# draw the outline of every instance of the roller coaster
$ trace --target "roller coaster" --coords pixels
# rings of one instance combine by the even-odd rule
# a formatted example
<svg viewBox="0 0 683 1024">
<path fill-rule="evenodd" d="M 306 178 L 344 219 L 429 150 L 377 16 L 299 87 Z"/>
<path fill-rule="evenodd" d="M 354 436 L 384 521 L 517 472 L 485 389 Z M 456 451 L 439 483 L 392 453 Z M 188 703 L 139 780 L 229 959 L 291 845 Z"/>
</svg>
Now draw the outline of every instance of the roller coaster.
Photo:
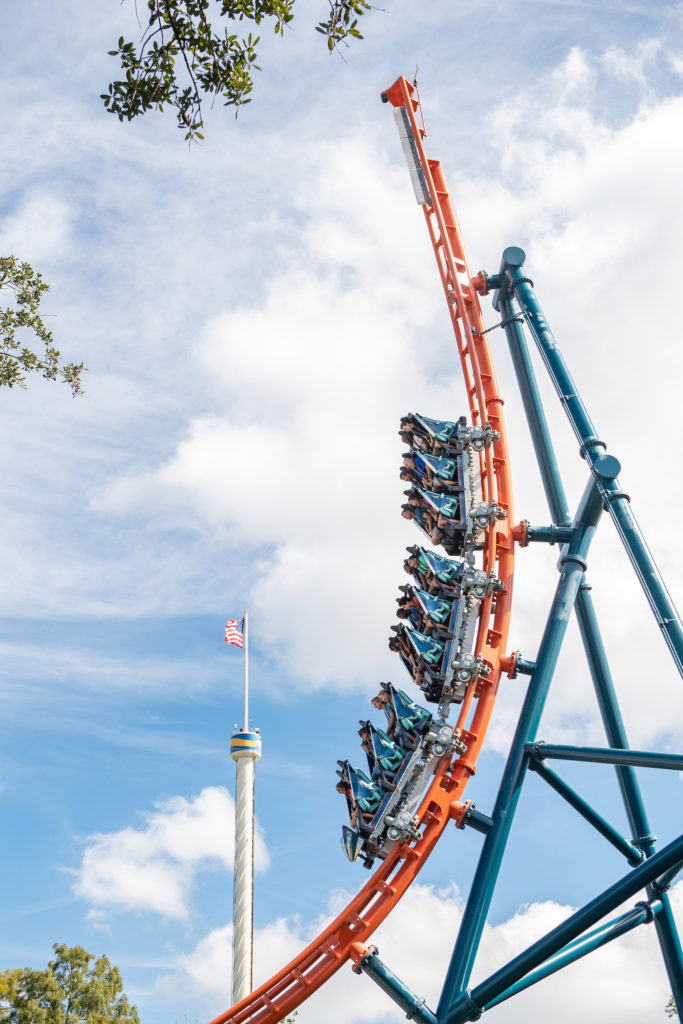
<svg viewBox="0 0 683 1024">
<path fill-rule="evenodd" d="M 458 1024 L 470 1020 L 647 921 L 653 922 L 676 1005 L 683 1008 L 683 953 L 667 892 L 683 863 L 683 835 L 656 852 L 635 767 L 683 770 L 683 756 L 630 749 L 586 577 L 588 551 L 603 512 L 612 519 L 680 674 L 683 670 L 683 627 L 619 482 L 620 464 L 599 438 L 538 303 L 519 247 L 505 248 L 498 272 L 472 274 L 442 167 L 424 152 L 424 122 L 416 87 L 401 76 L 381 97 L 393 109 L 416 198 L 423 210 L 447 304 L 467 394 L 468 413 L 444 422 L 420 412 L 405 414 L 398 428 L 406 449 L 399 473 L 408 486 L 402 512 L 422 532 L 421 544 L 409 547 L 404 567 L 412 580 L 399 589 L 397 624 L 389 641 L 419 692 L 419 700 L 393 684 L 383 684 L 372 705 L 384 716 L 381 727 L 366 719 L 359 723 L 368 772 L 340 760 L 337 788 L 346 800 L 350 823 L 342 828 L 342 846 L 349 859 L 376 870 L 339 916 L 286 967 L 210 1024 L 273 1024 L 282 1020 L 348 962 L 357 973 L 367 974 L 412 1018 L 423 1024 Z M 538 775 L 627 860 L 628 872 L 484 981 L 470 988 L 470 978 L 520 794 L 529 770 Z M 433 1011 L 382 962 L 367 940 L 405 894 L 450 823 L 482 834 L 481 852 L 438 1005 Z M 551 525 L 514 524 L 510 462 L 502 406 L 480 300 L 490 294 L 508 344 L 550 513 Z M 538 743 L 539 724 L 572 611 L 576 615 L 609 746 L 601 748 Z M 559 546 L 558 581 L 535 661 L 508 650 L 515 550 L 535 542 Z M 467 784 L 475 770 L 503 676 L 528 676 L 526 693 L 493 811 L 485 815 L 464 797 Z M 577 439 L 589 475 L 575 515 L 570 512 L 528 348 L 526 330 L 535 342 Z M 547 764 L 550 759 L 613 765 L 631 830 L 630 839 L 623 835 Z M 631 909 L 604 920 L 641 891 L 645 894 Z"/>
</svg>

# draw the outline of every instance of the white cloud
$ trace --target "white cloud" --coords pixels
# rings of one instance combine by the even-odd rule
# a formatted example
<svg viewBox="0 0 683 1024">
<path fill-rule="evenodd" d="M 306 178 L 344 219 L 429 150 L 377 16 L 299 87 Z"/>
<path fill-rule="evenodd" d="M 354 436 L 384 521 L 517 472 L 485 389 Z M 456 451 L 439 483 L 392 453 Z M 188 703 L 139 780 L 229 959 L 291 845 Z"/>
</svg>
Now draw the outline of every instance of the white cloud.
<svg viewBox="0 0 683 1024">
<path fill-rule="evenodd" d="M 566 58 L 552 74 L 552 79 L 557 89 L 566 97 L 572 96 L 576 99 L 585 101 L 590 98 L 589 88 L 596 82 L 596 70 L 585 51 L 575 45 L 569 52 Z"/>
<path fill-rule="evenodd" d="M 82 700 L 85 691 L 100 692 L 106 688 L 108 693 L 143 689 L 154 691 L 201 686 L 219 677 L 224 670 L 219 663 L 204 663 L 201 667 L 201 678 L 197 680 L 197 660 L 189 658 L 134 655 L 118 650 L 108 654 L 85 646 L 47 641 L 43 644 L 34 639 L 30 642 L 0 642 L 3 670 L 1 674 L 5 680 L 3 693 L 6 705 L 21 701 L 22 688 L 26 687 L 29 680 L 40 680 L 42 685 L 53 686 L 58 683 L 61 697 L 75 688 Z"/>
<path fill-rule="evenodd" d="M 502 187 L 499 181 L 460 182 L 462 219 L 477 236 L 478 252 L 502 237 L 526 246 L 528 271 L 599 433 L 623 463 L 622 483 L 673 595 L 680 593 L 683 578 L 670 523 L 656 511 L 651 482 L 658 479 L 675 505 L 681 501 L 681 477 L 673 471 L 673 429 L 667 428 L 654 439 L 639 423 L 667 421 L 672 381 L 680 379 L 683 363 L 670 328 L 671 300 L 682 265 L 680 242 L 683 214 L 678 195 L 683 166 L 683 147 L 674 127 L 683 115 L 682 97 L 654 98 L 643 92 L 637 111 L 616 127 L 603 121 L 598 92 L 576 101 L 571 58 L 550 81 L 517 96 L 492 116 L 509 176 L 518 176 L 513 188 Z M 602 523 L 589 558 L 589 578 L 630 737 L 634 745 L 649 745 L 655 737 L 679 746 L 683 725 L 683 704 L 670 698 L 677 674 L 611 522 Z M 603 742 L 585 661 L 575 634 L 566 647 L 542 732 L 580 742 Z M 518 552 L 512 643 L 533 659 L 553 587 L 557 548 L 546 552 Z M 524 445 L 528 433 L 512 400 L 506 406 L 513 448 L 513 469 L 518 513 L 541 522 L 548 516 L 530 477 L 535 473 Z M 571 509 L 582 488 L 582 466 L 553 391 L 545 386 L 548 415 L 563 469 L 569 465 L 567 492 Z M 502 752 L 507 748 L 517 698 L 514 683 L 504 687 L 488 742 Z M 658 45 L 640 47 L 636 60 L 651 73 Z M 592 60 L 593 70 L 616 72 L 610 59 Z M 506 398 L 510 379 L 503 365 L 501 372 Z M 662 271 L 651 275 L 644 268 L 656 266 Z"/>
<path fill-rule="evenodd" d="M 26 194 L 17 210 L 4 220 L 0 236 L 0 251 L 4 255 L 15 254 L 18 259 L 27 260 L 32 262 L 54 260 L 64 255 L 71 242 L 70 231 L 72 212 L 70 208 L 62 198 L 43 191 Z"/>
<path fill-rule="evenodd" d="M 113 833 L 95 833 L 89 837 L 72 889 L 75 894 L 90 903 L 94 914 L 99 920 L 105 911 L 146 911 L 172 918 L 186 918 L 190 911 L 190 894 L 197 872 L 207 867 L 232 869 L 234 846 L 234 800 L 223 787 L 206 787 L 190 801 L 180 795 L 159 803 L 156 810 L 146 814 L 146 826 L 143 830 L 129 827 Z M 257 828 L 255 854 L 255 870 L 265 870 L 269 860 L 262 832 Z"/>
<path fill-rule="evenodd" d="M 259 618 L 263 643 L 291 672 L 293 686 L 355 688 L 396 668 L 385 647 L 404 548 L 417 534 L 398 517 L 402 488 L 397 478 L 401 446 L 395 432 L 399 415 L 411 408 L 446 416 L 459 413 L 464 405 L 432 258 L 402 165 L 389 163 L 362 133 L 310 154 L 314 172 L 296 210 L 298 225 L 288 244 L 273 253 L 264 301 L 214 316 L 197 345 L 223 413 L 192 418 L 174 454 L 154 471 L 116 479 L 98 498 L 99 511 L 180 512 L 233 548 L 254 553 L 250 603 Z M 662 427 L 654 444 L 637 423 L 655 406 L 660 426 L 667 417 L 666 387 L 656 373 L 661 364 L 675 378 L 681 354 L 667 328 L 679 274 L 683 213 L 677 196 L 683 169 L 683 148 L 677 142 L 683 99 L 650 100 L 619 127 L 602 122 L 595 81 L 617 76 L 613 58 L 593 58 L 576 47 L 558 70 L 538 87 L 517 95 L 492 114 L 491 125 L 498 142 L 499 168 L 490 180 L 455 177 L 451 183 L 463 224 L 477 254 L 499 253 L 502 239 L 528 245 L 529 267 L 564 351 L 602 434 L 624 462 L 624 480 L 648 537 L 663 537 L 655 547 L 675 591 L 675 549 L 664 517 L 655 513 L 649 480 L 667 480 L 667 501 L 678 504 L 681 482 L 670 473 L 670 433 Z M 651 686 L 667 691 L 671 670 L 648 611 L 607 522 L 596 547 L 590 573 L 606 631 L 616 637 L 609 651 L 640 741 L 683 728 L 683 709 L 652 699 L 642 713 L 642 672 L 625 640 L 635 632 L 647 639 Z M 533 659 L 555 579 L 556 550 L 519 553 L 512 644 Z M 518 514 L 544 523 L 547 517 L 502 339 L 492 335 L 511 433 Z M 568 682 L 554 695 L 549 724 L 574 738 L 596 729 L 597 718 L 577 641 L 571 641 L 564 671 Z M 551 390 L 542 383 L 561 458 L 569 464 L 567 487 L 573 506 L 586 474 Z M 497 748 L 506 749 L 513 704 L 504 694 L 497 720 Z M 658 51 L 652 45 L 638 51 L 644 67 Z M 642 288 L 644 266 L 659 268 Z M 651 362 L 648 340 L 656 338 L 657 354 Z"/>
<path fill-rule="evenodd" d="M 417 283 L 430 292 L 430 265 L 417 269 L 392 223 L 393 206 L 403 205 L 408 187 L 375 153 L 368 163 L 366 139 L 348 139 L 325 150 L 313 188 L 306 195 L 307 222 L 297 244 L 278 258 L 287 270 L 270 278 L 265 304 L 223 313 L 208 325 L 200 350 L 227 416 L 203 416 L 192 421 L 174 456 L 155 473 L 120 479 L 98 498 L 98 509 L 180 507 L 239 546 L 256 550 L 258 573 L 250 600 L 275 651 L 291 663 L 305 684 L 351 686 L 386 661 L 386 641 L 395 593 L 395 565 L 413 535 L 397 513 L 404 486 L 397 477 L 402 445 L 396 434 L 400 414 L 415 405 L 447 414 L 452 407 L 452 374 L 429 384 L 419 354 L 433 360 L 433 309 L 417 302 Z M 352 205 L 347 198 L 360 176 L 364 186 Z M 297 609 L 295 618 L 283 620 L 282 607 Z M 408 231 L 423 243 L 416 224 Z"/>
<path fill-rule="evenodd" d="M 670 992 L 652 927 L 641 927 L 495 1009 L 495 1019 L 507 1024 L 520 1024 L 524 1021 L 552 1019 L 555 1024 L 573 1024 L 578 1019 L 599 1020 L 605 1024 L 640 1024 L 661 1014 Z M 454 885 L 444 889 L 414 884 L 396 909 L 372 937 L 385 963 L 417 994 L 426 997 L 428 1005 L 435 1009 L 462 913 L 463 901 Z M 200 941 L 192 953 L 178 957 L 176 973 L 162 977 L 157 984 L 162 993 L 191 992 L 197 1002 L 193 1013 L 215 1016 L 229 1005 L 225 1001 L 231 958 L 231 927 L 214 929 Z M 404 1016 L 368 978 L 353 978 L 347 964 L 300 1008 L 300 1023 L 323 1019 L 333 1024 L 354 1024 L 371 1020 L 401 1020 Z M 510 919 L 486 928 L 472 981 L 473 986 L 565 919 L 575 908 L 549 901 L 523 905 Z M 338 913 L 350 894 L 336 892 L 330 898 L 327 914 L 304 926 L 300 920 L 279 919 L 255 932 L 255 986 L 272 976 L 318 934 L 332 914 Z M 671 890 L 675 909 L 683 908 L 683 883 Z"/>
<path fill-rule="evenodd" d="M 627 53 L 620 47 L 616 45 L 610 46 L 603 56 L 603 63 L 607 71 L 619 79 L 635 82 L 646 96 L 650 96 L 650 73 L 654 62 L 659 58 L 665 42 L 661 39 L 653 38 L 642 41 L 636 49 L 635 53 L 631 52 Z"/>
<path fill-rule="evenodd" d="M 3 553 L 16 584 L 6 607 L 100 616 L 179 613 L 214 608 L 226 587 L 209 569 L 219 556 L 230 568 L 228 584 L 245 595 L 260 618 L 263 649 L 288 668 L 291 686 L 366 687 L 368 678 L 402 671 L 385 649 L 404 547 L 417 536 L 399 517 L 397 418 L 410 407 L 452 416 L 464 406 L 435 267 L 390 121 L 380 149 L 374 135 L 352 122 L 344 139 L 286 152 L 291 186 L 249 223 L 246 211 L 233 209 L 232 236 L 245 240 L 245 266 L 260 231 L 270 238 L 261 289 L 251 282 L 241 302 L 214 316 L 215 304 L 198 302 L 190 319 L 210 315 L 189 344 L 172 339 L 169 367 L 182 348 L 187 354 L 182 370 L 204 368 L 202 388 L 195 377 L 191 415 L 143 459 L 122 457 L 113 438 L 117 409 L 134 419 L 153 392 L 126 379 L 92 377 L 92 390 L 105 419 L 71 424 L 97 440 L 97 456 L 80 435 L 71 477 L 43 435 L 28 454 L 17 448 L 16 463 L 36 467 L 30 490 L 44 490 L 51 472 L 51 504 L 31 520 L 32 558 L 25 553 L 26 503 L 23 492 L 8 500 Z M 629 370 L 655 336 L 659 362 L 676 376 L 681 354 L 668 330 L 680 264 L 681 211 L 678 192 L 683 163 L 678 131 L 682 101 L 643 94 L 618 126 L 604 121 L 599 95 L 606 79 L 619 86 L 625 65 L 615 48 L 596 58 L 575 46 L 558 69 L 496 109 L 489 124 L 496 172 L 465 178 L 461 158 L 442 153 L 475 267 L 494 269 L 503 241 L 528 245 L 530 272 L 600 429 L 626 463 L 625 483 L 674 590 L 675 542 L 647 481 L 667 479 L 667 507 L 678 505 L 680 482 L 669 470 L 670 406 L 663 383 L 654 383 L 658 440 L 653 445 L 635 424 L 644 399 Z M 167 365 L 167 330 L 177 305 L 209 292 L 200 272 L 184 277 L 203 261 L 178 243 L 191 214 L 183 208 L 169 249 L 184 258 L 143 283 L 150 292 L 163 287 L 164 301 L 139 328 L 156 368 Z M 518 514 L 546 519 L 501 338 L 492 334 L 512 437 Z M 533 657 L 547 590 L 554 584 L 551 556 L 536 578 L 521 565 L 532 556 L 520 552 L 513 645 Z M 602 579 L 612 598 L 607 623 L 620 635 L 633 635 L 637 602 L 612 564 Z M 143 191 L 131 190 L 127 176 L 114 189 L 115 210 L 156 211 Z M 647 78 L 656 64 L 675 57 L 663 43 L 644 42 L 631 57 Z M 62 201 L 30 192 L 14 221 L 36 226 L 43 210 Z M 166 160 L 166 154 L 132 136 L 125 149 L 134 163 Z M 663 725 L 662 701 L 651 701 L 638 723 L 646 738 Z M 99 160 L 109 153 L 111 137 L 90 123 L 88 140 Z M 117 213 L 107 229 L 126 234 L 127 249 L 140 232 Z M 144 527 L 122 530 L 112 516 L 147 516 Z M 142 259 L 154 276 L 156 235 L 151 230 Z M 667 686 L 668 670 L 655 649 L 655 686 Z M 572 488 L 582 475 L 573 439 L 569 444 Z M 209 162 L 195 166 L 203 190 L 214 188 Z M 55 540 L 51 522 L 73 523 L 73 536 Z M 65 207 L 54 234 L 56 248 L 70 220 Z M 634 679 L 625 698 L 636 706 L 642 683 Z M 175 221 L 163 206 L 158 215 L 166 231 Z M 89 516 L 72 516 L 74 494 Z M 105 207 L 114 200 L 107 184 L 98 200 Z M 658 268 L 648 277 L 646 299 L 642 286 L 644 266 Z M 12 463 L 6 481 L 21 477 Z M 175 154 L 174 169 L 187 161 Z"/>
</svg>

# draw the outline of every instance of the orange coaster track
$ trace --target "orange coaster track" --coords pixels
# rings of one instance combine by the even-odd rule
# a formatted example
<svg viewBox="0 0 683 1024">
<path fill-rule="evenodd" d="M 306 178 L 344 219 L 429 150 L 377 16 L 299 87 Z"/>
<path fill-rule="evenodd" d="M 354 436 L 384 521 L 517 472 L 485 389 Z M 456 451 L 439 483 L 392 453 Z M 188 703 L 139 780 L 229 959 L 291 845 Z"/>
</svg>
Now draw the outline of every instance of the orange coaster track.
<svg viewBox="0 0 683 1024">
<path fill-rule="evenodd" d="M 453 760 L 447 755 L 442 759 L 417 812 L 420 840 L 395 845 L 375 873 L 339 916 L 290 963 L 241 1002 L 214 1019 L 210 1024 L 274 1024 L 288 1015 L 348 961 L 357 962 L 368 952 L 363 945 L 407 891 L 450 821 L 460 826 L 468 805 L 463 800 L 466 785 L 475 768 L 491 716 L 502 671 L 508 669 L 511 661 L 505 657 L 511 607 L 514 551 L 512 495 L 507 442 L 495 372 L 487 341 L 476 286 L 470 272 L 460 230 L 440 163 L 427 158 L 423 146 L 424 131 L 418 127 L 416 116 L 420 104 L 413 87 L 401 76 L 383 96 L 395 107 L 403 107 L 408 117 L 431 201 L 422 204 L 448 305 L 466 385 L 472 425 L 490 425 L 500 436 L 481 453 L 482 500 L 497 503 L 508 513 L 506 519 L 493 522 L 486 531 L 484 570 L 495 572 L 505 588 L 482 601 L 475 652 L 491 667 L 490 674 L 470 682 L 455 724 L 467 746 L 467 752 Z"/>
</svg>

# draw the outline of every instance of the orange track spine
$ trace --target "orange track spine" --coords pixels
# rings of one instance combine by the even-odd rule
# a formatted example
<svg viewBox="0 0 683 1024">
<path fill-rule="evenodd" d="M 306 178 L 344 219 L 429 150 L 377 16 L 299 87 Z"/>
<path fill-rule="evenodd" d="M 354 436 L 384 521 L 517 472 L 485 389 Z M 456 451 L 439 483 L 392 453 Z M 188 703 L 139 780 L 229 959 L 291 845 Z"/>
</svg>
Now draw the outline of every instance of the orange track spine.
<svg viewBox="0 0 683 1024">
<path fill-rule="evenodd" d="M 467 752 L 452 762 L 444 756 L 417 813 L 421 836 L 415 843 L 395 846 L 362 889 L 335 920 L 290 963 L 241 1002 L 214 1019 L 210 1024 L 275 1024 L 301 1004 L 347 961 L 361 958 L 365 942 L 407 891 L 451 819 L 459 825 L 468 805 L 461 800 L 469 778 L 474 772 L 498 690 L 508 636 L 511 607 L 514 553 L 512 493 L 506 433 L 494 367 L 486 338 L 478 333 L 485 330 L 477 292 L 470 271 L 460 230 L 440 163 L 426 158 L 423 142 L 424 134 L 415 117 L 420 105 L 413 87 L 401 76 L 385 94 L 393 105 L 406 107 L 429 187 L 432 205 L 423 207 L 447 302 L 461 362 L 472 422 L 481 426 L 489 422 L 501 437 L 482 453 L 482 493 L 485 501 L 495 501 L 507 511 L 507 518 L 488 527 L 483 568 L 496 572 L 505 589 L 482 602 L 475 654 L 479 654 L 491 667 L 491 673 L 470 683 L 456 723 L 467 743 Z"/>
</svg>

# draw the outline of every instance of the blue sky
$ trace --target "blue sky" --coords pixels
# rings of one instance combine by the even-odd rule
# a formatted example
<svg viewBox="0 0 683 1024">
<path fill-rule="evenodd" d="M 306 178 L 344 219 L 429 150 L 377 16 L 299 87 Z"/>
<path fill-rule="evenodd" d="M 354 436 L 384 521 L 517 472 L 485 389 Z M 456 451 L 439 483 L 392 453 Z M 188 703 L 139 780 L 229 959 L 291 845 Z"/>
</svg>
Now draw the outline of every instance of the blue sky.
<svg viewBox="0 0 683 1024">
<path fill-rule="evenodd" d="M 170 112 L 120 126 L 97 99 L 116 69 L 106 54 L 120 34 L 136 34 L 133 5 L 25 2 L 6 26 L 0 43 L 4 148 L 0 195 L 0 250 L 30 260 L 52 284 L 45 308 L 62 353 L 89 366 L 83 399 L 38 381 L 0 402 L 4 588 L 0 593 L 3 849 L 0 967 L 45 964 L 55 941 L 78 943 L 117 962 L 144 1024 L 208 1019 L 228 1006 L 233 770 L 227 740 L 241 713 L 241 659 L 221 641 L 224 619 L 250 606 L 253 721 L 265 738 L 257 775 L 257 811 L 262 833 L 256 891 L 256 972 L 262 980 L 298 950 L 325 916 L 366 879 L 338 848 L 344 806 L 332 791 L 337 757 L 360 758 L 355 730 L 380 679 L 408 680 L 386 647 L 405 547 L 416 535 L 400 515 L 398 416 L 410 409 L 450 418 L 465 406 L 435 265 L 382 89 L 418 66 L 431 155 L 443 161 L 475 269 L 496 270 L 506 244 L 525 246 L 530 274 L 599 429 L 624 466 L 623 482 L 675 597 L 682 581 L 676 517 L 682 497 L 675 459 L 681 363 L 677 321 L 682 213 L 683 8 L 680 4 L 447 2 L 389 7 L 364 18 L 365 41 L 331 59 L 313 28 L 325 6 L 304 0 L 284 41 L 266 34 L 253 102 L 236 119 L 220 107 L 207 115 L 206 143 L 188 150 Z M 485 973 L 615 877 L 622 863 L 532 778 L 520 810 L 477 973 Z M 592 555 L 591 576 L 633 746 L 680 750 L 683 720 L 680 686 L 607 522 Z M 650 929 L 491 1012 L 500 1022 L 584 1017 L 623 1024 L 662 1019 L 668 990 Z M 481 840 L 475 833 L 447 833 L 414 889 L 375 940 L 390 966 L 433 1005 Z M 571 633 L 541 732 L 545 739 L 603 742 L 575 631 Z M 492 336 L 511 438 L 517 520 L 548 521 L 502 337 Z M 553 549 L 519 554 L 512 646 L 533 658 L 555 580 Z M 300 1022 L 399 1019 L 369 983 L 346 972 L 302 1009 Z M 505 684 L 469 796 L 490 810 L 522 692 L 521 682 Z M 654 829 L 663 842 L 680 832 L 681 779 L 642 774 Z M 583 468 L 550 388 L 544 390 L 573 501 L 583 489 Z M 576 767 L 566 773 L 622 826 L 613 779 Z"/>
</svg>

